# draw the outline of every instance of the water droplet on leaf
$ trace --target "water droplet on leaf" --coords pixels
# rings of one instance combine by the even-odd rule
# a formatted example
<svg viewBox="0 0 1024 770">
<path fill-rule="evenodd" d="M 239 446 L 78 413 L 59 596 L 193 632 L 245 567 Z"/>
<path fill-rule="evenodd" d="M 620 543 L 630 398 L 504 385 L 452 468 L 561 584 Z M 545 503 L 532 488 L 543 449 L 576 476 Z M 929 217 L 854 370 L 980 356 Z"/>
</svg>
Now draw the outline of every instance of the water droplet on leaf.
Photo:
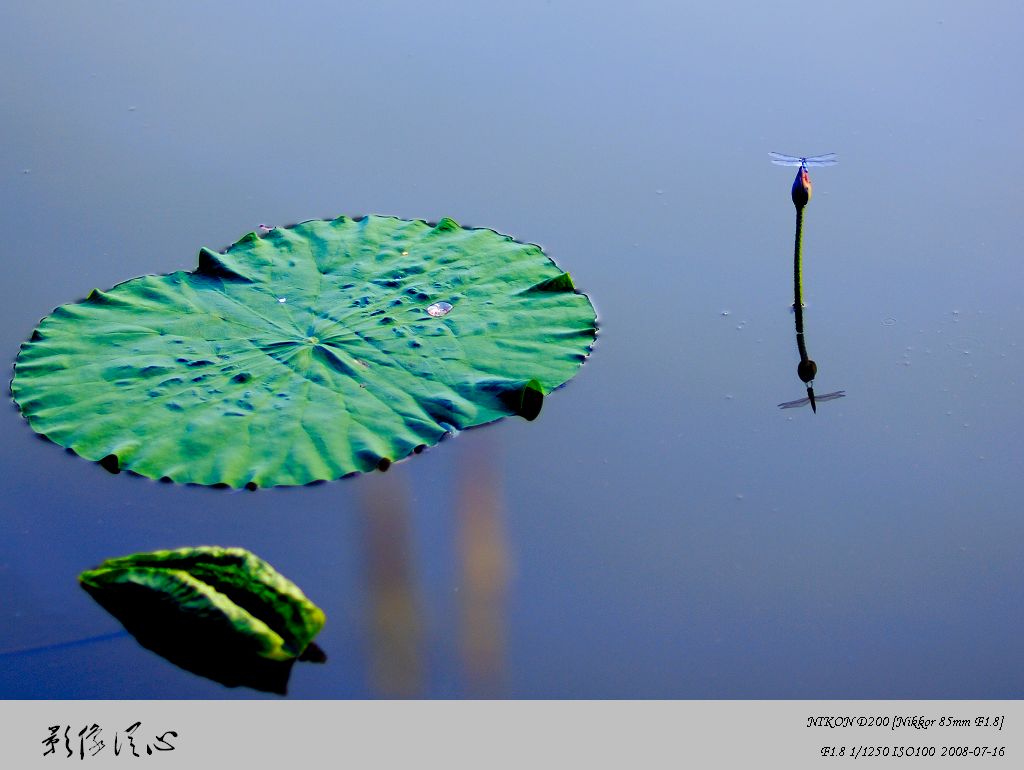
<svg viewBox="0 0 1024 770">
<path fill-rule="evenodd" d="M 448 314 L 454 307 L 449 303 L 444 301 L 440 301 L 432 304 L 427 309 L 428 314 L 433 317 L 442 317 Z"/>
</svg>

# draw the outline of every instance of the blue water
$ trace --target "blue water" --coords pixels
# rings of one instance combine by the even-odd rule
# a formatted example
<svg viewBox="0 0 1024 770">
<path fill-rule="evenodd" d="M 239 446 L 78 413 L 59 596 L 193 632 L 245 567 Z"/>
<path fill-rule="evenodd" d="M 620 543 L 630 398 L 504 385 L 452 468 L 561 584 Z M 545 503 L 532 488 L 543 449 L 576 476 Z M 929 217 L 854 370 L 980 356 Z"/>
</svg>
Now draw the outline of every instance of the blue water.
<svg viewBox="0 0 1024 770">
<path fill-rule="evenodd" d="M 2 698 L 278 698 L 189 674 L 122 635 L 75 646 L 65 642 L 115 634 L 122 627 L 76 586 L 76 574 L 110 556 L 185 545 L 239 545 L 256 552 L 301 586 L 329 617 L 318 641 L 329 661 L 294 666 L 290 698 L 458 697 L 615 698 L 1016 698 L 1024 693 L 1019 641 L 1024 630 L 1021 389 L 1023 378 L 1020 211 L 1024 208 L 1019 4 L 869 3 L 839 9 L 801 5 L 564 2 L 387 4 L 157 3 L 44 4 L 9 0 L 0 14 L 0 249 L 6 273 L 0 343 L 9 360 L 52 308 L 137 275 L 193 268 L 200 245 L 221 248 L 256 227 L 340 214 L 377 213 L 486 226 L 544 246 L 596 304 L 601 330 L 593 355 L 570 385 L 550 396 L 535 423 L 514 419 L 464 433 L 383 473 L 307 488 L 235 493 L 115 476 L 34 436 L 12 404 L 0 422 L 0 652 L 38 650 L 0 658 Z M 803 397 L 792 319 L 792 170 L 769 164 L 770 150 L 803 155 L 838 151 L 840 165 L 815 170 L 804 239 L 804 321 L 819 392 L 846 390 L 846 398 L 786 411 L 776 405 Z"/>
</svg>

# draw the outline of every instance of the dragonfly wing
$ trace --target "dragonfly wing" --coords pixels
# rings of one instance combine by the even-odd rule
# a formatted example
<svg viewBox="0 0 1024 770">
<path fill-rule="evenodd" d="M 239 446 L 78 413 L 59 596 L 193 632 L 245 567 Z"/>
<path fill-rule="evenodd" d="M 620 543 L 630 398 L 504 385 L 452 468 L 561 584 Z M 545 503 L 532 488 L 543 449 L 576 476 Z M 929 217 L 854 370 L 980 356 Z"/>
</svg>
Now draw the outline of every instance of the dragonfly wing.
<svg viewBox="0 0 1024 770">
<path fill-rule="evenodd" d="M 776 152 L 770 152 L 769 155 L 772 163 L 779 165 L 790 166 L 828 166 L 835 165 L 838 161 L 838 155 L 835 153 L 829 153 L 813 156 L 802 157 L 794 156 Z"/>
<path fill-rule="evenodd" d="M 816 395 L 816 400 L 819 402 L 827 401 L 836 399 L 841 398 L 846 396 L 845 390 L 838 391 L 822 395 Z"/>
<path fill-rule="evenodd" d="M 821 154 L 823 155 L 811 156 L 803 159 L 805 166 L 830 166 L 838 163 L 838 157 L 836 153 Z"/>
<path fill-rule="evenodd" d="M 798 166 L 803 165 L 804 159 L 797 157 L 775 152 L 770 152 L 769 155 L 772 163 L 779 165 L 790 166 Z"/>
<path fill-rule="evenodd" d="M 810 399 L 805 397 L 794 401 L 786 402 L 778 404 L 778 407 L 782 409 L 789 409 L 799 407 L 808 404 L 810 401 Z"/>
<path fill-rule="evenodd" d="M 845 397 L 846 395 L 845 390 L 841 390 L 821 395 L 815 394 L 815 401 L 819 403 Z M 778 408 L 785 409 L 797 408 L 811 403 L 811 399 L 808 397 L 778 404 Z"/>
</svg>

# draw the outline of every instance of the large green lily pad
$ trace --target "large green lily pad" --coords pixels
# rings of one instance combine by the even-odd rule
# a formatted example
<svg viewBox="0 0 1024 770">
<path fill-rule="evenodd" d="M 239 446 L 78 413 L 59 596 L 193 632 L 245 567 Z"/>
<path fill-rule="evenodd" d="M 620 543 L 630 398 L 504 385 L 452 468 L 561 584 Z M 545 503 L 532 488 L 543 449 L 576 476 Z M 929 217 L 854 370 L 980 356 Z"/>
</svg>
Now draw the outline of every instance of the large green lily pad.
<svg viewBox="0 0 1024 770">
<path fill-rule="evenodd" d="M 57 309 L 43 320 L 19 353 L 11 386 L 15 401 L 34 430 L 83 457 L 152 478 L 232 487 L 306 484 L 379 468 L 435 443 L 447 433 L 517 414 L 533 419 L 545 395 L 571 378 L 592 348 L 596 332 L 594 306 L 540 248 L 485 229 L 464 229 L 448 218 L 436 224 L 373 216 L 357 219 L 316 220 L 245 236 L 222 253 L 201 249 L 197 270 L 136 278 Z"/>
</svg>

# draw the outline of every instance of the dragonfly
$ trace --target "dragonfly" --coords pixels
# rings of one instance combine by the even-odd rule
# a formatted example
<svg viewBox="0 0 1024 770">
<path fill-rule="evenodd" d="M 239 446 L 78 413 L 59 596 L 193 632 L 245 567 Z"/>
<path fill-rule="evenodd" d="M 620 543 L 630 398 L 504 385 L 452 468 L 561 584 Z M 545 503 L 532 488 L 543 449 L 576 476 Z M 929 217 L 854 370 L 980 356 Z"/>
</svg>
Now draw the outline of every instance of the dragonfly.
<svg viewBox="0 0 1024 770">
<path fill-rule="evenodd" d="M 816 402 L 823 402 L 845 397 L 846 395 L 845 390 L 840 390 L 830 393 L 813 396 L 779 404 L 778 407 L 782 409 L 789 409 L 811 404 L 813 409 Z M 812 392 L 810 388 L 808 392 Z"/>
<path fill-rule="evenodd" d="M 812 167 L 832 166 L 839 162 L 837 153 L 827 153 L 819 155 L 802 157 L 800 156 L 793 156 L 776 152 L 769 152 L 771 162 L 777 165 L 790 166 L 799 166 L 804 169 Z"/>
<path fill-rule="evenodd" d="M 792 188 L 792 199 L 798 210 L 803 208 L 810 200 L 812 192 L 812 187 L 808 171 L 808 167 L 832 166 L 838 163 L 838 155 L 834 153 L 829 153 L 813 156 L 793 156 L 776 152 L 769 152 L 772 164 L 795 167 L 799 166 Z"/>
</svg>

